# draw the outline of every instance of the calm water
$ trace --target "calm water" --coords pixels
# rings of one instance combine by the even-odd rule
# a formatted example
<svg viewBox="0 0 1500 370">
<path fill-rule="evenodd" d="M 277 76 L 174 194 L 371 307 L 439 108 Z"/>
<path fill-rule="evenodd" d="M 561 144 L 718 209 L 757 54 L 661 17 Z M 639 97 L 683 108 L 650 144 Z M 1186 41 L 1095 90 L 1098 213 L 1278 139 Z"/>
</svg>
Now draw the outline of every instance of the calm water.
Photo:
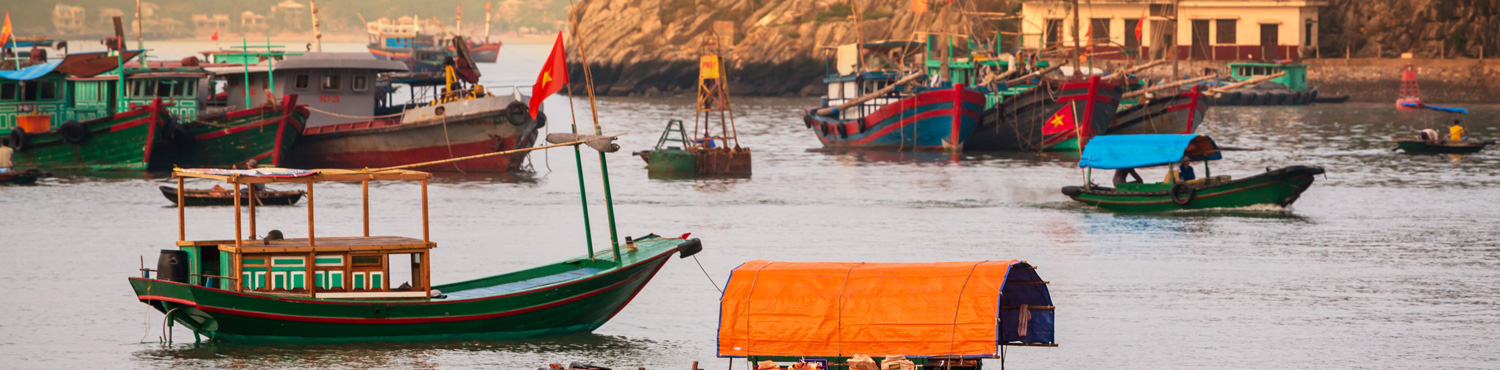
<svg viewBox="0 0 1500 370">
<path fill-rule="evenodd" d="M 691 99 L 611 99 L 599 102 L 605 130 L 629 132 L 609 162 L 622 235 L 693 233 L 705 241 L 701 263 L 717 281 L 745 260 L 867 261 L 1029 260 L 1048 281 L 1058 310 L 1058 348 L 1012 348 L 1008 365 L 1017 368 L 1492 368 L 1500 366 L 1500 207 L 1500 150 L 1462 157 L 1392 154 L 1388 141 L 1445 119 L 1433 113 L 1396 113 L 1389 104 L 1350 104 L 1287 108 L 1213 108 L 1204 131 L 1224 145 L 1265 150 L 1228 152 L 1213 173 L 1245 176 L 1271 166 L 1312 163 L 1329 169 L 1292 209 L 1255 209 L 1156 215 L 1115 215 L 1072 204 L 1057 189 L 1082 181 L 1071 157 L 1057 154 L 941 155 L 824 152 L 797 119 L 798 108 L 816 102 L 805 98 L 737 98 L 737 122 L 744 145 L 756 150 L 753 180 L 649 181 L 640 160 L 624 153 L 653 146 L 666 119 L 690 117 Z M 176 328 L 177 344 L 158 344 L 163 317 L 134 300 L 125 279 L 176 237 L 175 208 L 154 189 L 161 175 L 116 177 L 59 177 L 28 187 L 0 187 L 0 355 L 6 368 L 535 368 L 549 362 L 589 361 L 619 368 L 683 368 L 696 359 L 709 369 L 726 365 L 713 357 L 719 294 L 691 259 L 670 262 L 630 306 L 594 334 L 525 341 L 473 341 L 320 345 L 191 344 L 191 332 Z M 572 153 L 555 151 L 531 156 L 534 174 L 444 177 L 431 188 L 436 282 L 475 278 L 565 259 L 584 252 Z M 373 227 L 378 234 L 420 235 L 416 185 L 376 184 Z M 316 192 L 319 235 L 357 234 L 360 220 L 357 185 L 328 184 Z M 484 65 L 486 85 L 531 84 L 549 45 L 506 45 L 499 65 Z M 188 238 L 228 238 L 232 233 L 232 212 L 223 207 L 189 210 Z M 262 208 L 260 228 L 305 234 L 305 207 Z M 1469 128 L 1475 136 L 1500 139 L 1500 106 L 1470 107 Z M 567 127 L 567 100 L 558 96 L 547 102 L 554 133 Z M 159 54 L 180 57 L 212 43 L 158 44 Z M 599 195 L 598 162 L 584 157 L 592 195 Z M 594 198 L 594 226 L 604 225 L 601 197 Z M 359 44 L 330 44 L 324 48 L 360 51 Z M 608 240 L 607 228 L 595 229 L 595 243 Z"/>
</svg>

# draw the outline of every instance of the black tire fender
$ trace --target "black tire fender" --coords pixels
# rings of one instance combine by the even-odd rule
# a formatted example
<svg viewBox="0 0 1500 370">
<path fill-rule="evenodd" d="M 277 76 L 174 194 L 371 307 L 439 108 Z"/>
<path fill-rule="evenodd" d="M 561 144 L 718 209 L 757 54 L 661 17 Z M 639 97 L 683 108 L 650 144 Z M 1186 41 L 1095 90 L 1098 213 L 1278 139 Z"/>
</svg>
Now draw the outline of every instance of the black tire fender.
<svg viewBox="0 0 1500 370">
<path fill-rule="evenodd" d="M 25 151 L 27 147 L 28 134 L 21 127 L 16 127 L 12 129 L 8 139 L 10 148 L 11 146 L 14 151 L 19 152 Z"/>
<path fill-rule="evenodd" d="M 537 117 L 535 120 L 536 124 L 536 128 L 540 128 L 545 126 L 547 122 L 548 118 L 544 112 L 537 112 Z"/>
<path fill-rule="evenodd" d="M 520 102 L 511 102 L 506 108 L 506 115 L 511 124 L 518 126 L 530 122 L 529 112 L 529 108 L 527 105 Z"/>
<path fill-rule="evenodd" d="M 68 120 L 61 125 L 58 130 L 65 142 L 72 144 L 80 144 L 90 136 L 89 130 L 82 124 L 74 120 Z"/>
<path fill-rule="evenodd" d="M 1195 189 L 1185 183 L 1177 183 L 1168 191 L 1174 203 L 1180 206 L 1184 206 L 1190 203 L 1195 198 Z"/>
</svg>

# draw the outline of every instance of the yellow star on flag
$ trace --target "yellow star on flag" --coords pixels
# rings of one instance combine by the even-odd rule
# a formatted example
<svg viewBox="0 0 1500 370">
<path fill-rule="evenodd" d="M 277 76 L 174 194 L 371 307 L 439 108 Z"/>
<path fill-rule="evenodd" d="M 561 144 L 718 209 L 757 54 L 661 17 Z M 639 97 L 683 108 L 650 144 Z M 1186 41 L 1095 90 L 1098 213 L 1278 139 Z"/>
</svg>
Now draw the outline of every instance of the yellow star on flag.
<svg viewBox="0 0 1500 370">
<path fill-rule="evenodd" d="M 542 84 L 546 84 L 551 82 L 553 80 L 550 76 L 550 71 L 544 71 L 542 80 Z"/>
</svg>

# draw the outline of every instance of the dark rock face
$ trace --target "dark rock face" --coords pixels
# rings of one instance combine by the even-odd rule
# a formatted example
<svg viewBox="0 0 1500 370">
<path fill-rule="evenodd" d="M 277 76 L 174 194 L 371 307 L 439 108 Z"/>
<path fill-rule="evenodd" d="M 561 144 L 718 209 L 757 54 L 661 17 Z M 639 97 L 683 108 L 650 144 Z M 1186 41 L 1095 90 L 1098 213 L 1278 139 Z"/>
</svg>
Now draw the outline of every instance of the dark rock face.
<svg viewBox="0 0 1500 370">
<path fill-rule="evenodd" d="M 1330 0 L 1330 5 L 1320 9 L 1319 41 L 1325 56 L 1343 56 L 1347 46 L 1353 57 L 1397 57 L 1406 52 L 1411 52 L 1417 58 L 1468 57 L 1479 57 L 1482 52 L 1487 58 L 1500 54 L 1500 1 L 1494 0 Z"/>
</svg>

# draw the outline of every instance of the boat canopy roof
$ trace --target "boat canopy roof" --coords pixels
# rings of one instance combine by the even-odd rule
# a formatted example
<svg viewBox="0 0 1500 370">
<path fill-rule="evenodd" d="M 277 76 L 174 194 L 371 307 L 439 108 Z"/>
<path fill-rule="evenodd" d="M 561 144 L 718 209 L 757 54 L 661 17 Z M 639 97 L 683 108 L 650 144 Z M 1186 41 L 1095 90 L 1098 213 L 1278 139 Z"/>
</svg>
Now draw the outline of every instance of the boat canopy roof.
<svg viewBox="0 0 1500 370">
<path fill-rule="evenodd" d="M 4 79 L 24 81 L 39 78 L 50 73 L 60 65 L 62 61 L 54 61 L 41 64 L 34 65 L 17 70 L 0 71 L 0 79 Z"/>
<path fill-rule="evenodd" d="M 1467 109 L 1459 107 L 1444 107 L 1427 105 L 1422 103 L 1404 102 L 1400 104 L 1404 107 L 1423 109 L 1428 109 L 1438 111 L 1454 113 L 1466 114 L 1470 113 Z"/>
<path fill-rule="evenodd" d="M 309 170 L 280 168 L 257 168 L 255 169 L 174 169 L 172 176 L 182 178 L 199 178 L 217 180 L 232 183 L 258 183 L 295 182 L 299 183 L 331 181 L 378 181 L 421 180 L 430 179 L 432 175 L 425 172 L 405 170 L 366 170 L 320 169 Z"/>
<path fill-rule="evenodd" d="M 1047 287 L 1025 261 L 993 261 L 904 263 L 781 262 L 749 261 L 733 270 L 721 300 L 717 353 L 721 357 L 775 356 L 835 356 L 900 354 L 912 357 L 995 357 L 1000 345 L 1053 345 L 1053 312 Z M 1024 308 L 1029 318 L 1023 326 L 1018 318 Z"/>
<path fill-rule="evenodd" d="M 1087 142 L 1079 163 L 1080 167 L 1104 169 L 1119 169 L 1144 167 L 1177 163 L 1185 156 L 1195 161 L 1217 160 L 1222 158 L 1221 151 L 1210 137 L 1194 134 L 1140 134 L 1138 135 L 1107 135 L 1095 137 Z"/>
</svg>

